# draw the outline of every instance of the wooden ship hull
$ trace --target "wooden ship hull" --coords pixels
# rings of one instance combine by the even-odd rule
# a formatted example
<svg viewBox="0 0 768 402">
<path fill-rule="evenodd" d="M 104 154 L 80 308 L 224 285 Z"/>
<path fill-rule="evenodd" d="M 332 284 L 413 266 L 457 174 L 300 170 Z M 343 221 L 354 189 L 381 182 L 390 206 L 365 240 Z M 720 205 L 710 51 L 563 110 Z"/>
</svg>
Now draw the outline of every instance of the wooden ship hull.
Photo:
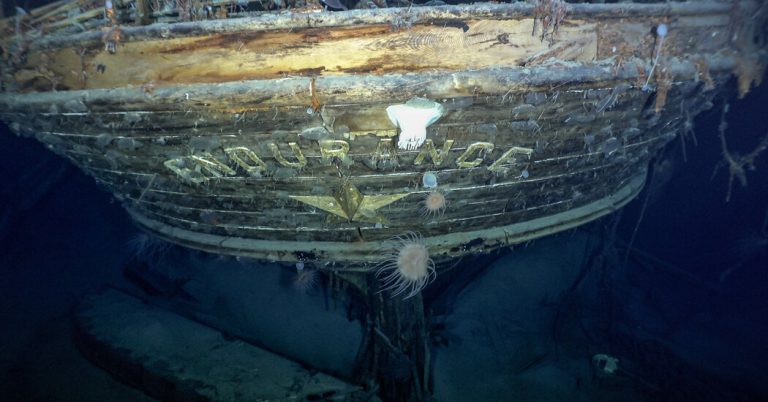
<svg viewBox="0 0 768 402">
<path fill-rule="evenodd" d="M 460 270 L 450 270 L 461 256 L 484 253 L 581 225 L 619 209 L 643 190 L 650 163 L 668 143 L 691 132 L 694 117 L 727 91 L 733 76 L 741 96 L 762 78 L 765 62 L 766 6 L 754 1 L 710 1 L 597 4 L 571 4 L 558 0 L 539 0 L 523 3 L 366 9 L 331 12 L 307 0 L 268 2 L 110 0 L 59 2 L 0 21 L 0 117 L 17 135 L 32 136 L 69 160 L 112 192 L 143 230 L 179 245 L 212 253 L 295 264 L 297 292 L 281 291 L 286 269 L 269 270 L 174 250 L 160 263 L 149 253 L 136 256 L 122 268 L 130 290 L 107 290 L 87 298 L 76 314 L 76 337 L 86 356 L 124 381 L 164 400 L 226 400 L 246 383 L 251 400 L 327 400 L 364 390 L 359 400 L 429 400 L 434 387 L 435 314 L 481 272 L 482 257 Z M 535 304 L 565 292 L 565 280 L 556 280 Z M 183 334 L 153 347 L 144 334 Z M 306 292 L 320 269 L 323 289 Z M 262 10 L 263 5 L 290 4 L 289 10 Z M 422 294 L 420 290 L 436 276 L 438 280 Z M 171 345 L 185 344 L 183 357 Z M 233 360 L 218 359 L 228 349 Z M 357 1 L 358 6 L 385 2 Z M 314 370 L 337 376 L 315 376 Z"/>
<path fill-rule="evenodd" d="M 168 241 L 209 252 L 284 262 L 311 262 L 316 266 L 366 270 L 386 259 L 398 236 L 418 232 L 434 261 L 447 261 L 471 253 L 486 252 L 581 225 L 622 207 L 642 190 L 650 160 L 667 143 L 690 130 L 693 117 L 706 108 L 734 74 L 742 95 L 761 77 L 764 55 L 757 38 L 765 21 L 754 17 L 758 2 L 696 2 L 640 4 L 566 4 L 558 1 L 376 9 L 333 12 L 310 8 L 258 14 L 230 13 L 222 5 L 175 17 L 146 11 L 148 2 L 139 1 L 134 9 L 118 1 L 112 9 L 81 7 L 83 18 L 61 17 L 65 3 L 4 20 L 1 117 L 17 134 L 33 136 L 95 178 L 119 199 L 140 227 Z M 395 105 L 434 108 L 433 122 L 411 123 L 390 112 Z M 427 136 L 409 145 L 402 142 L 404 130 L 423 131 Z M 436 192 L 445 199 L 428 206 L 427 196 Z M 659 35 L 660 24 L 669 30 Z"/>
</svg>

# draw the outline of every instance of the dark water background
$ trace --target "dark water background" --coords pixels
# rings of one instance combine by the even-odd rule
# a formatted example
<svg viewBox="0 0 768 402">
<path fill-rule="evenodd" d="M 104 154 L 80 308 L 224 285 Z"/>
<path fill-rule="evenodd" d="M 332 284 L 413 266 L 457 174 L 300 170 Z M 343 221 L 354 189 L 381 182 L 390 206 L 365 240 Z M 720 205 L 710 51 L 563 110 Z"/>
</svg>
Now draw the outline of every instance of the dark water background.
<svg viewBox="0 0 768 402">
<path fill-rule="evenodd" d="M 112 382 L 104 373 L 88 365 L 69 344 L 69 313 L 78 297 L 104 283 L 119 281 L 121 264 L 126 258 L 125 244 L 137 231 L 119 204 L 88 177 L 32 139 L 15 137 L 3 124 L 0 134 L 0 346 L 0 400 L 145 400 L 144 395 Z M 726 357 L 737 344 L 733 359 L 754 359 L 754 368 L 768 360 L 768 233 L 762 232 L 768 210 L 768 151 L 756 159 L 755 170 L 747 172 L 748 187 L 742 188 L 736 180 L 730 202 L 725 202 L 728 174 L 722 167 L 713 177 L 713 170 L 722 157 L 717 131 L 721 109 L 726 100 L 730 105 L 727 137 L 730 149 L 741 154 L 749 153 L 768 130 L 768 85 L 764 85 L 742 100 L 718 98 L 713 109 L 697 117 L 695 128 L 698 145 L 687 142 L 688 162 L 683 162 L 679 139 L 672 142 L 667 148 L 668 163 L 656 171 L 651 195 L 646 190 L 623 210 L 618 237 L 626 243 L 632 237 L 645 199 L 648 204 L 632 245 L 659 260 L 680 281 L 637 283 L 653 297 L 662 298 L 670 307 L 700 317 L 723 343 L 710 344 L 708 352 Z M 768 396 L 768 372 L 752 372 L 742 382 L 750 397 Z M 705 288 L 709 286 L 717 288 L 717 298 Z"/>
</svg>

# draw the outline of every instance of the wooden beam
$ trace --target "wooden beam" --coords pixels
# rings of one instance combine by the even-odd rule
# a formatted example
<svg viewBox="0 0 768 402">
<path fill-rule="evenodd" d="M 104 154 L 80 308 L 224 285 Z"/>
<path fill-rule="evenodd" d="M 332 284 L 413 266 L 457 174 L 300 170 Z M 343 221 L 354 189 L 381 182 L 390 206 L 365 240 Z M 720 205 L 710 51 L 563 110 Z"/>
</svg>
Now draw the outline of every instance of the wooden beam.
<svg viewBox="0 0 768 402">
<path fill-rule="evenodd" d="M 24 69 L 17 70 L 16 78 L 20 88 L 48 90 L 46 82 L 39 79 L 41 65 L 58 77 L 58 89 L 82 89 L 82 84 L 78 76 L 69 72 L 81 70 L 82 65 L 89 66 L 87 89 L 151 85 L 156 87 L 180 84 L 227 82 L 254 79 L 274 79 L 293 76 L 320 76 L 371 73 L 379 74 L 487 68 L 502 65 L 524 65 L 531 55 L 539 54 L 546 58 L 553 57 L 563 61 L 592 61 L 597 54 L 597 24 L 578 21 L 561 29 L 560 35 L 567 39 L 552 46 L 530 35 L 533 25 L 532 18 L 522 20 L 466 21 L 467 30 L 433 25 L 415 25 L 405 31 L 394 31 L 387 25 L 310 29 L 300 31 L 244 32 L 236 34 L 219 34 L 163 40 L 125 41 L 119 43 L 115 55 L 102 50 L 103 44 L 90 47 L 83 61 L 79 55 L 81 47 L 70 47 L 52 52 L 31 54 Z M 55 60 L 56 64 L 46 65 L 46 60 Z"/>
<path fill-rule="evenodd" d="M 529 91 L 546 90 L 567 83 L 574 84 L 583 83 L 585 87 L 598 85 L 603 87 L 637 79 L 642 64 L 629 62 L 615 73 L 610 65 L 585 65 L 578 68 L 554 69 L 547 66 L 536 66 L 529 68 L 495 68 L 458 72 L 441 72 L 417 74 L 362 75 L 321 77 L 317 79 L 317 90 L 323 104 L 344 104 L 364 99 L 368 102 L 393 101 L 393 92 L 398 90 L 403 102 L 410 97 L 427 95 L 433 98 L 446 98 L 484 94 L 502 95 L 508 91 L 525 90 Z M 156 88 L 150 93 L 140 87 L 21 94 L 15 93 L 0 93 L 0 111 L 46 113 L 52 105 L 81 104 L 91 112 L 112 110 L 118 108 L 125 111 L 140 110 L 192 110 L 199 107 L 208 110 L 218 108 L 226 111 L 227 105 L 238 104 L 245 108 L 286 105 L 310 105 L 309 85 L 311 79 L 304 77 L 289 77 L 275 80 L 253 80 L 215 84 L 180 85 Z M 672 60 L 668 65 L 676 78 L 693 80 L 698 71 L 694 60 Z M 734 57 L 717 55 L 705 58 L 712 73 L 732 70 L 737 63 Z"/>
<path fill-rule="evenodd" d="M 149 0 L 135 0 L 136 14 L 136 25 L 142 26 L 147 25 L 151 23 L 151 10 Z"/>
<path fill-rule="evenodd" d="M 491 20 L 532 18 L 533 5 L 523 3 L 501 4 L 480 3 L 468 5 L 433 7 L 393 8 L 370 10 L 353 10 L 341 12 L 263 14 L 252 18 L 224 19 L 190 22 L 162 23 L 133 27 L 124 27 L 123 32 L 125 41 L 180 37 L 232 32 L 259 32 L 279 30 L 296 30 L 312 28 L 346 27 L 360 25 L 390 25 L 396 29 L 407 30 L 411 25 L 426 24 L 443 25 L 447 21 L 454 25 L 457 21 L 478 19 Z M 729 14 L 733 4 L 727 2 L 701 1 L 697 2 L 640 4 L 632 3 L 620 4 L 569 4 L 565 22 L 572 20 L 603 18 L 610 19 L 637 17 L 657 18 L 674 15 L 678 17 L 717 14 Z M 47 37 L 32 43 L 32 48 L 46 48 L 99 43 L 102 33 L 95 31 L 72 35 Z M 758 9 L 755 1 L 744 1 L 740 3 L 741 9 L 746 11 Z"/>
</svg>

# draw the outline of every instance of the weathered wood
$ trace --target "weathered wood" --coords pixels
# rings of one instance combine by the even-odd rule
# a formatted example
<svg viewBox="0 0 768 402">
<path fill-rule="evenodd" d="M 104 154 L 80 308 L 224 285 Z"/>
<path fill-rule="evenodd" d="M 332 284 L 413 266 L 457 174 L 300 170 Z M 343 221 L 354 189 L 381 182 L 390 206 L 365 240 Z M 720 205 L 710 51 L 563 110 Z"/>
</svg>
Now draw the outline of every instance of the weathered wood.
<svg viewBox="0 0 768 402">
<path fill-rule="evenodd" d="M 151 13 L 150 4 L 149 0 L 135 0 L 136 16 L 136 25 L 147 25 L 151 23 Z"/>
<path fill-rule="evenodd" d="M 544 91 L 566 85 L 571 89 L 610 88 L 622 82 L 633 82 L 643 76 L 639 73 L 650 66 L 647 62 L 629 61 L 618 68 L 609 62 L 569 65 L 545 65 L 526 68 L 494 68 L 452 72 L 425 72 L 418 74 L 359 75 L 318 77 L 315 84 L 322 103 L 331 105 L 362 104 L 381 102 L 402 102 L 413 96 L 427 96 L 435 99 L 509 94 L 519 96 L 528 92 Z M 0 92 L 0 107 L 7 112 L 80 114 L 85 115 L 95 112 L 111 112 L 119 114 L 124 112 L 175 111 L 189 112 L 229 111 L 234 113 L 251 110 L 266 106 L 303 105 L 302 111 L 310 106 L 309 86 L 311 77 L 288 77 L 274 80 L 253 80 L 215 84 L 183 85 L 150 89 L 144 88 L 133 88 L 78 90 L 23 94 Z M 696 80 L 699 74 L 695 60 L 672 59 L 667 61 L 671 73 L 680 80 Z M 737 58 L 726 55 L 704 55 L 703 57 L 711 73 L 733 70 L 737 64 Z"/>
<path fill-rule="evenodd" d="M 386 24 L 283 31 L 247 31 L 178 38 L 135 41 L 124 39 L 114 54 L 103 50 L 104 44 L 79 43 L 75 46 L 30 54 L 25 65 L 17 68 L 14 78 L 22 91 L 44 91 L 52 88 L 51 80 L 55 79 L 55 89 L 90 89 L 144 86 L 148 93 L 158 87 L 181 84 L 226 82 L 299 76 L 333 75 L 371 73 L 396 73 L 485 68 L 498 65 L 502 60 L 505 65 L 523 65 L 531 55 L 542 54 L 565 61 L 589 61 L 594 59 L 596 51 L 596 25 L 585 21 L 573 21 L 573 25 L 561 28 L 561 34 L 572 38 L 568 46 L 553 47 L 528 34 L 533 28 L 532 19 L 495 21 L 477 20 L 466 22 L 466 29 L 427 24 L 413 25 L 407 30 L 394 30 Z M 86 65 L 87 81 L 70 71 L 78 71 Z M 513 44 L 508 41 L 510 37 L 516 38 Z"/>
<path fill-rule="evenodd" d="M 424 401 L 428 393 L 428 385 L 424 381 L 425 371 L 430 364 L 429 359 L 427 326 L 421 294 L 405 300 L 387 298 L 379 292 L 370 292 L 369 303 L 375 313 L 372 319 L 373 343 L 376 380 L 381 387 L 380 397 L 386 401 Z M 378 289 L 375 282 L 371 282 L 373 289 Z"/>
<path fill-rule="evenodd" d="M 601 177 L 618 177 L 644 167 L 631 164 L 618 164 L 599 151 L 600 144 L 635 128 L 629 126 L 631 119 L 641 119 L 639 113 L 627 116 L 621 110 L 641 110 L 645 98 L 641 92 L 623 93 L 615 98 L 616 108 L 602 113 L 603 131 L 593 134 L 593 144 L 585 144 L 584 133 L 596 126 L 596 122 L 563 124 L 563 113 L 580 112 L 604 103 L 612 91 L 596 91 L 585 100 L 585 91 L 564 91 L 557 96 L 557 102 L 547 101 L 536 105 L 521 103 L 513 108 L 500 98 L 485 99 L 456 110 L 430 129 L 430 137 L 440 149 L 448 138 L 456 142 L 439 166 L 428 158 L 415 170 L 414 160 L 421 152 L 398 152 L 398 165 L 379 171 L 365 163 L 381 138 L 345 140 L 351 146 L 349 156 L 353 162 L 341 170 L 346 177 L 360 177 L 356 184 L 363 193 L 397 192 L 407 188 L 410 196 L 384 209 L 389 225 L 372 231 L 375 222 L 352 225 L 329 221 L 327 216 L 285 196 L 311 194 L 329 197 L 341 181 L 337 177 L 339 166 L 322 162 L 317 141 L 305 141 L 294 131 L 277 136 L 274 128 L 269 128 L 269 116 L 233 127 L 231 119 L 207 115 L 207 120 L 221 123 L 196 128 L 197 132 L 175 131 L 171 124 L 136 116 L 125 136 L 101 137 L 97 127 L 89 137 L 79 134 L 72 138 L 51 131 L 53 137 L 66 137 L 61 143 L 74 145 L 65 152 L 73 158 L 87 161 L 82 166 L 145 214 L 190 230 L 198 228 L 217 234 L 260 239 L 288 240 L 297 236 L 296 228 L 319 228 L 314 235 L 304 233 L 298 237 L 319 240 L 345 240 L 360 227 L 366 240 L 384 240 L 409 229 L 410 217 L 421 215 L 422 203 L 427 191 L 418 188 L 422 169 L 440 170 L 439 181 L 451 184 L 444 189 L 451 205 L 438 217 L 423 218 L 428 225 L 421 229 L 426 236 L 457 228 L 479 229 L 488 224 L 487 216 L 497 224 L 509 224 L 538 216 L 544 211 L 553 212 L 592 202 L 609 194 L 589 189 L 591 181 L 602 181 Z M 175 154 L 181 156 L 195 150 L 194 142 L 213 143 L 213 155 L 226 162 L 227 156 L 220 150 L 232 146 L 246 146 L 266 161 L 272 153 L 259 144 L 275 142 L 286 155 L 292 153 L 285 143 L 296 141 L 308 163 L 291 177 L 281 179 L 267 172 L 261 177 L 225 177 L 213 180 L 203 186 L 190 186 L 170 171 L 158 172 L 156 168 Z M 487 169 L 512 146 L 536 148 L 536 160 L 524 159 L 503 168 L 514 172 L 488 174 Z M 620 160 L 642 160 L 648 146 L 656 147 L 668 139 L 663 136 L 657 139 L 638 136 L 624 140 L 624 150 Z M 487 161 L 476 167 L 464 168 L 456 165 L 458 158 L 467 151 L 467 144 L 492 142 L 496 148 L 486 155 Z M 147 149 L 153 141 L 144 123 L 167 126 L 162 148 Z M 116 122 L 101 120 L 110 116 L 91 115 L 87 130 L 103 125 L 106 130 Z M 125 139 L 147 143 L 134 149 L 120 144 Z M 75 131 L 77 123 L 58 124 L 57 130 Z M 497 122 L 489 126 L 461 123 L 483 119 Z M 135 170 L 123 172 L 114 169 L 123 162 L 129 162 Z M 209 208 L 222 198 L 226 199 L 226 208 Z M 527 194 L 517 202 L 511 201 L 508 194 Z M 568 187 L 571 193 L 555 196 L 553 191 Z M 285 215 L 291 216 L 282 229 L 276 229 Z M 503 115 L 519 118 L 504 123 Z M 317 180 L 324 177 L 327 186 L 318 185 Z M 477 217 L 477 206 L 487 212 Z M 259 129 L 260 133 L 242 134 L 252 129 Z M 528 170 L 529 178 L 516 177 Z M 276 211 L 274 215 L 264 214 L 268 210 Z M 197 222 L 206 215 L 208 222 Z"/>
<path fill-rule="evenodd" d="M 221 19 L 203 21 L 156 24 L 146 27 L 125 27 L 126 38 L 147 39 L 145 38 L 165 38 L 200 33 L 230 32 L 243 30 L 254 31 L 313 28 L 375 24 L 394 24 L 405 27 L 413 23 L 454 21 L 462 19 L 508 19 L 532 17 L 534 5 L 520 2 L 508 4 L 475 3 L 470 5 L 394 8 L 366 10 L 351 10 L 347 12 L 283 13 L 263 13 L 251 18 Z M 653 17 L 717 14 L 726 14 L 731 11 L 732 5 L 726 2 L 710 1 L 697 1 L 695 2 L 669 2 L 649 4 L 625 3 L 620 5 L 610 4 L 567 4 L 567 15 L 576 17 L 601 18 Z M 91 32 L 67 37 L 52 37 L 38 43 L 42 47 L 100 41 L 98 33 Z M 740 7 L 748 13 L 757 9 L 759 3 L 755 1 L 742 1 Z"/>
<path fill-rule="evenodd" d="M 356 229 L 347 230 L 341 241 L 320 241 L 304 240 L 304 228 L 296 228 L 294 240 L 265 240 L 208 234 L 201 231 L 190 231 L 136 214 L 133 218 L 139 226 L 165 239 L 187 247 L 191 247 L 213 253 L 221 253 L 277 261 L 311 261 L 324 269 L 340 269 L 354 271 L 370 272 L 371 267 L 386 260 L 387 255 L 382 251 L 397 246 L 395 241 L 377 242 L 368 242 L 361 239 Z M 593 203 L 561 212 L 542 210 L 542 218 L 503 226 L 495 226 L 496 219 L 490 219 L 485 224 L 491 228 L 475 231 L 461 232 L 457 231 L 425 238 L 425 244 L 436 263 L 445 262 L 458 256 L 475 253 L 488 253 L 501 247 L 523 242 L 575 227 L 615 211 L 631 200 L 641 190 L 645 177 L 641 175 L 621 183 L 619 188 L 609 196 Z M 363 232 L 380 230 L 374 227 Z"/>
<path fill-rule="evenodd" d="M 416 256 L 420 262 L 432 259 L 441 275 L 456 257 L 483 253 L 575 227 L 613 212 L 634 198 L 643 188 L 649 161 L 669 142 L 686 133 L 693 117 L 708 107 L 734 73 L 742 96 L 761 76 L 768 54 L 761 36 L 764 13 L 748 19 L 757 2 L 669 2 L 649 4 L 569 4 L 547 29 L 533 4 L 517 3 L 311 13 L 286 12 L 235 19 L 150 24 L 146 0 L 135 11 L 103 19 L 80 15 L 86 33 L 50 34 L 67 30 L 59 8 L 51 8 L 28 30 L 19 30 L 0 41 L 3 50 L 0 115 L 17 134 L 33 136 L 54 152 L 66 157 L 114 194 L 141 228 L 165 240 L 207 252 L 310 265 L 350 282 L 369 298 L 368 334 L 362 359 L 370 363 L 360 382 L 379 382 L 383 399 L 427 400 L 430 363 L 421 293 L 408 300 L 390 299 L 371 271 L 390 268 L 404 280 L 400 251 L 407 248 L 402 236 L 426 254 Z M 400 145 L 408 125 L 392 114 L 409 103 L 414 116 L 430 105 L 439 115 L 412 132 L 425 135 L 427 140 Z M 439 193 L 447 201 L 427 209 L 427 196 Z M 201 17 L 179 12 L 178 20 Z M 663 23 L 668 34 L 655 33 Z"/>
<path fill-rule="evenodd" d="M 574 7 L 559 29 L 558 36 L 569 40 L 545 41 L 528 33 L 534 28 L 529 5 L 481 5 L 441 8 L 415 8 L 409 11 L 406 28 L 393 27 L 391 18 L 396 10 L 370 11 L 309 15 L 298 21 L 300 15 L 265 15 L 253 20 L 220 20 L 141 27 L 121 27 L 116 53 L 105 51 L 103 32 L 47 37 L 30 41 L 27 45 L 31 51 L 24 64 L 14 67 L 16 84 L 20 90 L 89 89 L 141 86 L 146 93 L 163 86 L 187 83 L 206 83 L 283 77 L 295 75 L 330 75 L 362 73 L 393 73 L 483 68 L 502 65 L 528 65 L 552 58 L 564 61 L 595 61 L 599 57 L 622 55 L 630 48 L 636 56 L 647 57 L 653 50 L 652 27 L 663 21 L 658 16 L 676 15 L 666 45 L 668 57 L 693 49 L 700 53 L 725 47 L 732 19 L 719 2 L 685 6 L 621 5 L 630 9 L 651 10 L 648 14 L 627 13 L 607 16 L 594 11 L 594 5 Z M 691 35 L 704 31 L 707 40 L 691 41 Z M 63 38 L 70 42 L 47 42 Z M 667 10 L 660 14 L 652 11 L 661 8 Z M 594 20 L 578 19 L 582 14 Z"/>
<path fill-rule="evenodd" d="M 644 169 L 646 157 L 669 139 L 667 131 L 654 133 L 650 127 L 634 127 L 645 118 L 640 114 L 646 101 L 643 92 L 582 91 L 578 90 L 529 96 L 523 98 L 509 93 L 506 98 L 518 100 L 515 107 L 498 97 L 483 99 L 457 110 L 430 129 L 430 137 L 440 149 L 449 138 L 456 142 L 439 167 L 430 158 L 415 170 L 414 161 L 420 152 L 398 152 L 398 165 L 381 170 L 365 163 L 382 137 L 345 139 L 351 145 L 349 156 L 355 163 L 342 170 L 344 177 L 356 178 L 356 184 L 365 195 L 405 191 L 411 195 L 382 210 L 389 223 L 379 228 L 375 222 L 346 222 L 291 199 L 290 195 L 314 194 L 328 197 L 341 182 L 336 164 L 323 168 L 317 141 L 303 141 L 295 129 L 276 137 L 274 129 L 267 128 L 269 115 L 237 128 L 226 115 L 207 114 L 208 126 L 175 130 L 171 118 L 166 124 L 147 115 L 118 115 L 78 114 L 64 118 L 69 123 L 57 124 L 57 131 L 37 129 L 39 138 L 77 161 L 80 166 L 111 188 L 132 210 L 152 219 L 190 231 L 201 231 L 220 237 L 215 244 L 229 237 L 268 242 L 294 240 L 324 242 L 382 241 L 413 228 L 413 217 L 419 217 L 426 191 L 418 187 L 423 169 L 437 171 L 450 205 L 441 216 L 423 218 L 421 232 L 429 237 L 451 232 L 480 230 L 490 226 L 512 225 L 599 201 L 624 185 L 623 180 Z M 270 160 L 270 152 L 259 143 L 279 143 L 279 149 L 290 156 L 289 141 L 296 141 L 307 160 L 307 167 L 281 179 L 266 171 L 262 177 L 226 177 L 208 180 L 206 184 L 194 185 L 161 166 L 166 159 L 184 156 L 209 143 L 215 156 L 224 162 L 228 158 L 220 149 L 238 145 L 250 148 L 264 160 Z M 490 173 L 488 169 L 511 145 L 536 149 L 535 159 L 523 158 L 507 167 L 513 174 Z M 495 150 L 487 154 L 480 166 L 463 168 L 455 164 L 470 143 L 494 143 Z M 374 263 L 382 258 L 373 248 L 364 255 L 313 252 L 326 261 L 345 261 L 348 256 Z M 623 141 L 619 159 L 607 158 L 600 145 L 615 137 Z M 273 249 L 249 252 L 245 246 L 237 249 L 223 248 L 217 251 L 277 259 Z M 477 245 L 481 250 L 529 238 L 530 234 L 504 234 L 504 242 Z M 448 246 L 432 248 L 436 257 L 458 255 L 467 251 Z M 128 122 L 127 135 L 101 136 L 111 128 Z M 168 127 L 167 136 L 148 135 L 153 124 Z M 607 100 L 614 105 L 600 114 L 582 113 L 605 105 Z M 92 133 L 69 136 L 58 130 L 73 132 L 85 125 Z M 491 127 L 461 121 L 497 121 Z M 78 125 L 78 116 L 94 120 L 87 124 Z M 505 115 L 518 118 L 505 124 L 500 118 Z M 286 252 L 279 259 L 299 258 Z M 530 177 L 517 177 L 526 169 Z M 586 144 L 586 135 L 592 135 L 592 143 Z M 134 167 L 127 171 L 117 167 L 126 165 Z M 635 110 L 634 115 L 625 115 L 625 110 Z M 306 115 L 306 111 L 297 111 L 296 116 Z M 253 128 L 260 131 L 242 135 Z M 566 123 L 571 113 L 574 123 Z M 130 141 L 144 142 L 139 147 Z M 531 131 L 519 129 L 531 126 Z"/>
</svg>

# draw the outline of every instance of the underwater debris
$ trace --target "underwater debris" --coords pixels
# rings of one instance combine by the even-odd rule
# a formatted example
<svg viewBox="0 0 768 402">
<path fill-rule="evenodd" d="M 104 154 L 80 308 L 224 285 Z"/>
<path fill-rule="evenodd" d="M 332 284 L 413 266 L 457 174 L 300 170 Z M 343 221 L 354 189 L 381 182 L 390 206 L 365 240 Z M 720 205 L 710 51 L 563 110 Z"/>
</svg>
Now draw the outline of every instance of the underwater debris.
<svg viewBox="0 0 768 402">
<path fill-rule="evenodd" d="M 631 89 L 631 85 L 627 83 L 620 83 L 614 86 L 609 94 L 601 99 L 598 103 L 596 112 L 601 113 L 614 107 L 617 103 L 619 99 L 620 95 L 626 92 Z"/>
<path fill-rule="evenodd" d="M 111 0 L 106 0 L 105 5 L 105 16 L 109 22 L 103 29 L 104 32 L 101 39 L 105 46 L 105 50 L 111 54 L 116 53 L 117 47 L 122 38 L 121 28 L 120 27 L 117 20 L 115 10 Z"/>
<path fill-rule="evenodd" d="M 680 128 L 679 136 L 681 143 L 681 148 L 684 162 L 687 162 L 686 137 L 690 136 L 693 142 L 694 146 L 698 146 L 698 140 L 695 133 L 694 127 L 694 122 L 688 110 L 685 106 L 685 102 L 681 100 L 680 110 L 680 114 L 684 116 L 684 120 Z"/>
<path fill-rule="evenodd" d="M 635 381 L 653 391 L 659 391 L 658 387 L 633 372 L 619 366 L 619 359 L 613 356 L 601 353 L 593 355 L 591 360 L 593 369 L 598 377 L 606 378 L 621 374 Z"/>
<path fill-rule="evenodd" d="M 597 354 L 592 357 L 592 363 L 595 368 L 600 372 L 604 374 L 613 374 L 619 370 L 618 363 L 619 359 L 609 355 L 605 354 Z"/>
<path fill-rule="evenodd" d="M 532 36 L 536 36 L 537 29 L 541 26 L 541 31 L 540 40 L 548 39 L 549 44 L 552 45 L 558 32 L 559 28 L 567 13 L 566 4 L 564 0 L 534 0 L 535 5 L 533 10 L 534 18 Z"/>
<path fill-rule="evenodd" d="M 673 77 L 670 69 L 666 67 L 659 68 L 656 72 L 656 80 L 657 84 L 654 111 L 657 114 L 661 112 L 666 104 L 669 91 L 671 89 Z"/>
<path fill-rule="evenodd" d="M 738 55 L 734 69 L 734 73 L 737 77 L 738 83 L 738 98 L 741 99 L 749 92 L 751 88 L 760 86 L 766 69 L 766 65 L 760 62 L 758 54 L 754 54 Z"/>
<path fill-rule="evenodd" d="M 721 121 L 718 128 L 722 151 L 723 159 L 715 167 L 712 176 L 713 179 L 718 170 L 725 165 L 728 169 L 729 176 L 725 202 L 729 202 L 732 192 L 733 180 L 737 177 L 742 187 L 747 187 L 747 181 L 745 169 L 754 171 L 756 168 L 754 164 L 755 159 L 764 151 L 768 148 L 768 131 L 762 138 L 760 142 L 753 151 L 746 155 L 740 156 L 729 151 L 725 136 L 725 132 L 728 126 L 725 117 L 730 109 L 730 104 L 724 104 L 721 114 Z"/>
<path fill-rule="evenodd" d="M 696 74 L 696 81 L 702 81 L 704 84 L 703 90 L 706 92 L 715 89 L 715 83 L 712 77 L 710 72 L 710 68 L 708 63 L 704 57 L 700 57 L 695 60 Z"/>
</svg>

